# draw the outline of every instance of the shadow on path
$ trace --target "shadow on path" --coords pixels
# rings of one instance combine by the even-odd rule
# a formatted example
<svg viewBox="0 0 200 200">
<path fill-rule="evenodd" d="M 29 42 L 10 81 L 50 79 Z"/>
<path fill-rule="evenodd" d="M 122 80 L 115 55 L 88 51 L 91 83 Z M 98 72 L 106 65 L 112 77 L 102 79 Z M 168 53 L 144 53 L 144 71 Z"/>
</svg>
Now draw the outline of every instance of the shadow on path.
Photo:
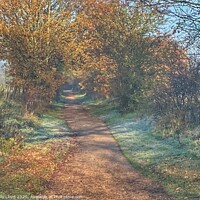
<svg viewBox="0 0 200 200">
<path fill-rule="evenodd" d="M 48 195 L 72 195 L 81 197 L 82 199 L 103 200 L 166 200 L 170 199 L 161 186 L 144 177 L 135 171 L 122 154 L 110 131 L 102 121 L 96 117 L 90 114 L 76 101 L 73 93 L 69 93 L 65 100 L 67 104 L 64 111 L 64 116 L 79 145 L 73 156 L 69 159 L 67 158 L 65 163 L 58 169 L 50 183 L 49 187 L 45 194 Z"/>
</svg>

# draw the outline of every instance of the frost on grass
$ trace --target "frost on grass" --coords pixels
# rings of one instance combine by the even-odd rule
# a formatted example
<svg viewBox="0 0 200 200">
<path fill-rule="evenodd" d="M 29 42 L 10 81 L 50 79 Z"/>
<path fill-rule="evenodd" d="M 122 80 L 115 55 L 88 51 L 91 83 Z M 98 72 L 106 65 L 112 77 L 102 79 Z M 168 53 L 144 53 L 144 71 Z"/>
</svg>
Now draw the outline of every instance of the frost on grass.
<svg viewBox="0 0 200 200">
<path fill-rule="evenodd" d="M 193 199 L 193 197 L 200 197 L 200 159 L 200 144 L 199 140 L 193 141 L 188 138 L 183 138 L 184 145 L 181 146 L 175 138 L 171 137 L 167 138 L 159 137 L 154 133 L 154 121 L 150 118 L 137 118 L 131 114 L 125 116 L 115 115 L 108 115 L 111 119 L 106 120 L 112 132 L 124 154 L 133 165 L 144 173 L 153 178 L 161 182 L 165 187 L 168 192 L 176 199 Z M 114 119 L 111 117 L 114 116 Z"/>
<path fill-rule="evenodd" d="M 67 138 L 70 136 L 70 132 L 67 127 L 65 123 L 63 121 L 56 118 L 48 115 L 44 115 L 40 120 L 40 124 L 39 126 L 34 132 L 29 135 L 26 141 L 27 143 L 32 144 L 30 143 L 49 141 L 49 142 L 54 139 L 55 141 L 55 139 L 59 140 L 60 139 Z"/>
</svg>

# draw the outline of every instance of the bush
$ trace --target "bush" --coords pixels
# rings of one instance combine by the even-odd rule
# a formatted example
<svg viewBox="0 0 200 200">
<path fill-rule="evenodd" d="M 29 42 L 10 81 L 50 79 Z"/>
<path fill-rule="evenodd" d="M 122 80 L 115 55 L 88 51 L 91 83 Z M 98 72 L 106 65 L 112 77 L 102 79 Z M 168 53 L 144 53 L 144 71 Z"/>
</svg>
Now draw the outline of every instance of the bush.
<svg viewBox="0 0 200 200">
<path fill-rule="evenodd" d="M 176 134 L 179 139 L 179 135 L 184 133 L 188 129 L 190 129 L 196 126 L 200 123 L 200 104 L 199 100 L 200 96 L 200 83 L 199 85 L 200 76 L 197 80 L 194 74 L 194 67 L 192 70 L 188 71 L 184 74 L 175 75 L 171 75 L 169 80 L 169 84 L 165 87 L 159 89 L 155 92 L 153 97 L 154 99 L 154 113 L 158 118 L 158 126 L 161 131 L 164 135 Z"/>
<path fill-rule="evenodd" d="M 0 118 L 0 151 L 3 155 L 11 152 L 15 149 L 20 148 L 23 146 L 24 139 L 24 135 L 25 135 L 27 131 L 30 131 L 30 129 L 28 130 L 29 124 L 28 126 L 28 122 L 24 119 L 23 118 L 21 114 L 21 106 L 12 100 L 10 100 L 7 96 L 8 91 L 1 86 L 0 97 L 0 111 L 1 109 Z"/>
</svg>

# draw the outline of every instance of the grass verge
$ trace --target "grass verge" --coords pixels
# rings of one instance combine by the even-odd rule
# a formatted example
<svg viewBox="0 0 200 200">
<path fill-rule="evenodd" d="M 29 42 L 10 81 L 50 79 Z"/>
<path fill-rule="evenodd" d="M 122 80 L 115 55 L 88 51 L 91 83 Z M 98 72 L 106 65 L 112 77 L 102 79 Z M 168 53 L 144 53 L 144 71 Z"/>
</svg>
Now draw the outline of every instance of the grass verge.
<svg viewBox="0 0 200 200">
<path fill-rule="evenodd" d="M 39 117 L 34 117 L 28 120 L 33 121 L 35 126 L 35 130 L 26 137 L 25 146 L 0 160 L 0 197 L 6 199 L 10 199 L 14 195 L 18 195 L 13 197 L 20 197 L 19 195 L 25 199 L 30 199 L 29 197 L 32 195 L 36 195 L 41 194 L 44 190 L 53 173 L 59 164 L 66 155 L 70 146 L 70 141 L 69 139 L 70 133 L 65 123 L 63 114 L 62 109 L 63 111 L 64 104 L 59 103 L 57 104 L 53 104 L 45 114 L 43 114 Z"/>
</svg>

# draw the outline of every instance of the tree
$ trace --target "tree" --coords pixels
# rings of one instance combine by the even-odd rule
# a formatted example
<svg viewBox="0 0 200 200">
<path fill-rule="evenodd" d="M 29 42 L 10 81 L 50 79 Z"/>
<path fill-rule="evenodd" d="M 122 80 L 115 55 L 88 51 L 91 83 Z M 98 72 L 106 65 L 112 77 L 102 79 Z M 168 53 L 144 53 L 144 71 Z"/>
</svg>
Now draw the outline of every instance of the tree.
<svg viewBox="0 0 200 200">
<path fill-rule="evenodd" d="M 155 0 L 157 1 L 151 0 L 139 0 L 139 2 L 142 2 L 146 7 L 154 9 L 157 12 L 165 16 L 169 21 L 168 26 L 168 27 L 172 28 L 171 33 L 176 35 L 183 38 L 184 42 L 187 46 L 195 44 L 195 48 L 199 45 L 200 37 L 200 33 L 199 35 L 200 29 L 200 12 L 199 14 L 200 6 L 200 2 L 197 0 L 170 0 L 166 1 L 162 0 Z M 172 27 L 170 23 L 174 25 Z M 130 1 L 128 2 L 132 2 L 134 1 Z"/>
<path fill-rule="evenodd" d="M 31 112 L 40 108 L 51 100 L 59 86 L 63 81 L 63 72 L 64 64 L 62 52 L 62 45 L 64 45 L 63 38 L 68 39 L 68 25 L 71 14 L 68 9 L 68 3 L 61 1 L 53 0 L 55 1 L 47 0 L 41 1 L 37 0 L 33 1 L 26 1 L 14 0 L 12 1 L 0 1 L 1 24 L 0 35 L 0 47 L 3 57 L 3 59 L 7 61 L 7 74 L 11 77 L 9 84 L 20 94 L 22 102 L 24 106 L 24 113 Z"/>
<path fill-rule="evenodd" d="M 143 53 L 142 47 L 147 48 L 149 47 L 144 47 L 145 39 L 154 32 L 160 19 L 154 11 L 147 11 L 143 10 L 141 13 L 142 8 L 132 7 L 119 1 L 114 0 L 110 1 L 99 1 L 91 0 L 89 1 L 79 2 L 76 16 L 72 24 L 72 26 L 77 34 L 76 39 L 73 41 L 74 51 L 72 62 L 76 66 L 73 70 L 82 76 L 84 87 L 91 91 L 94 90 L 106 96 L 120 94 L 117 89 L 115 93 L 113 87 L 119 89 L 121 86 L 119 78 L 128 74 L 133 74 L 137 71 L 139 71 L 139 63 L 146 59 L 142 57 Z M 139 49 L 141 53 L 137 53 Z M 126 71 L 126 74 L 121 74 Z"/>
<path fill-rule="evenodd" d="M 110 78 L 114 76 L 115 67 L 115 63 L 103 50 L 105 46 L 106 41 L 103 40 L 103 35 L 99 32 L 105 30 L 105 23 L 110 26 L 108 23 L 110 23 L 114 14 L 116 14 L 117 6 L 120 6 L 119 2 L 115 1 L 108 2 L 106 1 L 101 1 L 90 0 L 86 1 L 76 1 L 76 15 L 74 19 L 71 24 L 72 31 L 74 34 L 74 40 L 71 41 L 70 45 L 73 50 L 71 53 L 71 60 L 69 64 L 71 64 L 73 73 L 76 77 L 82 80 L 81 85 L 89 92 L 96 92 L 100 93 L 105 96 L 109 96 L 110 86 Z M 66 51 L 68 51 L 68 47 Z"/>
<path fill-rule="evenodd" d="M 151 103 L 153 110 L 152 110 L 154 115 L 157 119 L 157 125 L 160 131 L 166 135 L 170 135 L 170 134 L 179 136 L 184 133 L 187 129 L 198 125 L 200 120 L 199 115 L 200 110 L 199 103 L 199 86 L 200 86 L 198 77 L 199 77 L 198 67 L 191 63 L 191 59 L 186 50 L 179 45 L 173 39 L 165 38 L 161 40 L 157 40 L 153 49 L 151 58 L 149 66 L 145 66 L 144 70 L 147 74 L 146 78 L 149 86 L 150 84 L 147 97 Z"/>
</svg>

